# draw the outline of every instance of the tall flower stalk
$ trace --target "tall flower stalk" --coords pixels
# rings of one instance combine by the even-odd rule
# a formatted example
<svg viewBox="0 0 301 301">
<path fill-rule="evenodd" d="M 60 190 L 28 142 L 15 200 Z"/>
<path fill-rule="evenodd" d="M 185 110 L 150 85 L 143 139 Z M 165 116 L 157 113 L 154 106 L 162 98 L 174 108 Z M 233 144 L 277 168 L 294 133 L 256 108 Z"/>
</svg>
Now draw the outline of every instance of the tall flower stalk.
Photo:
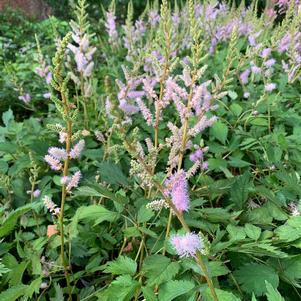
<svg viewBox="0 0 301 301">
<path fill-rule="evenodd" d="M 53 79 L 51 82 L 52 87 L 57 93 L 57 97 L 52 93 L 51 99 L 54 103 L 59 114 L 61 115 L 64 125 L 59 124 L 49 125 L 49 128 L 55 131 L 59 134 L 59 142 L 65 145 L 65 148 L 51 147 L 48 150 L 48 154 L 43 157 L 53 171 L 62 172 L 61 183 L 62 186 L 61 195 L 60 209 L 55 211 L 54 210 L 50 211 L 58 216 L 58 220 L 60 236 L 60 258 L 64 271 L 69 296 L 67 300 L 72 300 L 72 289 L 70 281 L 69 269 L 69 265 L 67 262 L 65 252 L 65 241 L 64 220 L 65 204 L 67 196 L 71 193 L 72 188 L 77 187 L 81 176 L 80 171 L 75 172 L 71 177 L 69 174 L 70 159 L 78 158 L 84 147 L 84 139 L 74 144 L 74 142 L 80 137 L 80 131 L 73 133 L 74 122 L 78 114 L 78 110 L 74 102 L 70 101 L 68 87 L 69 77 L 64 75 L 63 64 L 65 57 L 65 53 L 73 33 L 68 33 L 61 42 L 53 59 Z M 47 203 L 48 208 L 52 201 Z"/>
</svg>

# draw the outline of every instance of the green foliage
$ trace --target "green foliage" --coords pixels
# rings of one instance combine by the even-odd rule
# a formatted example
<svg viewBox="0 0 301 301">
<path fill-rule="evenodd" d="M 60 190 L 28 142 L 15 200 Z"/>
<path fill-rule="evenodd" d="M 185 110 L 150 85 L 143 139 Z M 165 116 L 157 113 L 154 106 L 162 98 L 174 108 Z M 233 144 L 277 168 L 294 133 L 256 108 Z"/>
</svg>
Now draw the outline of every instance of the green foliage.
<svg viewBox="0 0 301 301">
<path fill-rule="evenodd" d="M 0 278 L 0 301 L 26 300 L 55 301 L 67 300 L 67 293 L 75 300 L 148 300 L 152 301 L 193 300 L 216 301 L 208 284 L 214 285 L 218 301 L 261 301 L 300 300 L 301 296 L 301 200 L 301 112 L 299 83 L 301 71 L 298 42 L 300 17 L 291 3 L 285 18 L 277 6 L 277 20 L 273 23 L 264 11 L 259 18 L 254 4 L 250 9 L 221 7 L 214 1 L 202 2 L 203 6 L 194 6 L 194 1 L 162 1 L 92 1 L 62 1 L 59 8 L 56 1 L 49 0 L 57 15 L 74 21 L 70 23 L 52 17 L 39 23 L 14 12 L 7 11 L 0 14 L 0 109 L 2 118 L 0 126 Z M 178 171 L 185 170 L 189 197 L 189 211 L 170 213 L 170 195 L 165 192 L 167 179 Z M 180 257 L 169 239 L 173 233 L 184 234 L 188 228 L 202 238 L 202 252 L 188 258 Z M 57 158 L 66 169 L 52 170 L 45 161 L 46 152 L 53 146 L 69 148 L 67 159 Z M 194 136 L 191 132 L 201 119 L 215 116 L 217 121 Z M 36 68 L 50 65 L 53 56 L 52 83 L 37 75 Z M 112 40 L 108 35 L 108 9 L 116 13 L 116 34 Z M 80 170 L 81 178 L 70 191 L 62 181 L 63 173 L 70 177 Z M 73 159 L 70 151 L 80 139 L 85 141 L 85 147 L 79 156 Z M 241 73 L 255 65 L 261 67 L 260 74 L 249 73 L 248 82 L 242 83 Z M 280 40 L 288 33 L 293 36 L 286 51 L 279 51 Z M 55 209 L 61 208 L 64 195 L 64 216 L 45 205 L 45 196 L 51 198 Z M 174 80 L 179 97 L 167 98 L 170 80 Z M 94 65 L 90 75 L 84 76 L 87 66 L 80 70 L 89 56 Z M 193 164 L 193 152 L 202 149 L 200 164 Z M 201 107 L 198 113 L 194 97 L 196 87 L 202 87 L 197 98 Z M 273 49 L 268 58 L 263 58 L 262 51 L 265 47 Z M 276 83 L 276 90 L 266 91 L 265 84 Z M 132 110 L 140 112 L 131 114 L 122 109 L 125 102 Z M 19 98 L 29 93 L 32 100 L 27 104 Z M 276 60 L 270 70 L 265 64 L 270 57 Z M 70 139 L 61 143 L 67 131 Z M 52 92 L 50 100 L 42 95 Z M 253 37 L 257 46 L 250 45 Z M 68 281 L 73 291 L 68 292 Z"/>
</svg>

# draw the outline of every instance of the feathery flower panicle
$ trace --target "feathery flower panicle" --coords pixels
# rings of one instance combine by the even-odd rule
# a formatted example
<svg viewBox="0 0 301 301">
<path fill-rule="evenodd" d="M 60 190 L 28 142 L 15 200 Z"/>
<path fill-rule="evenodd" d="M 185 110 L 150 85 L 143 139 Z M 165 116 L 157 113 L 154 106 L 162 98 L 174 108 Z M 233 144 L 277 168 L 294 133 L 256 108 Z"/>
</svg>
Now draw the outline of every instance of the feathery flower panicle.
<svg viewBox="0 0 301 301">
<path fill-rule="evenodd" d="M 67 151 L 66 153 L 65 149 L 56 147 L 50 147 L 48 150 L 49 155 L 50 155 L 54 158 L 58 160 L 66 160 L 68 156 Z"/>
<path fill-rule="evenodd" d="M 189 156 L 190 161 L 195 162 L 200 161 L 203 157 L 203 151 L 200 149 L 197 150 Z"/>
<path fill-rule="evenodd" d="M 169 208 L 169 206 L 164 199 L 159 199 L 161 200 L 155 200 L 146 204 L 146 208 L 149 209 L 156 211 L 159 211 L 164 208 L 167 209 Z"/>
<path fill-rule="evenodd" d="M 188 211 L 189 207 L 189 206 L 188 184 L 186 178 L 186 173 L 182 170 L 180 170 L 180 171 L 171 176 L 170 178 L 165 181 L 166 190 L 165 191 L 167 195 L 171 196 L 172 201 L 174 205 L 179 212 Z"/>
<path fill-rule="evenodd" d="M 253 74 L 260 74 L 261 72 L 261 68 L 257 66 L 254 64 L 251 66 L 251 70 Z"/>
<path fill-rule="evenodd" d="M 63 144 L 66 140 L 68 135 L 67 134 L 65 131 L 60 131 L 59 134 L 59 142 Z"/>
<path fill-rule="evenodd" d="M 34 198 L 38 198 L 39 197 L 41 193 L 40 189 L 37 189 L 33 191 L 32 195 Z"/>
<path fill-rule="evenodd" d="M 246 92 L 248 91 L 244 92 L 243 96 L 246 100 L 247 99 L 250 97 L 250 92 Z"/>
<path fill-rule="evenodd" d="M 243 84 L 247 84 L 249 79 L 248 78 L 250 74 L 250 69 L 247 69 L 240 74 L 240 79 L 242 83 Z"/>
<path fill-rule="evenodd" d="M 57 171 L 62 169 L 63 167 L 59 160 L 58 160 L 50 155 L 45 155 L 44 159 L 48 164 L 52 170 L 56 170 Z"/>
<path fill-rule="evenodd" d="M 181 257 L 195 257 L 197 252 L 198 251 L 202 251 L 204 248 L 204 243 L 203 241 L 197 234 L 193 233 L 187 233 L 183 235 L 175 235 L 171 236 L 170 240 L 173 247 L 176 251 L 177 254 Z"/>
<path fill-rule="evenodd" d="M 128 115 L 132 115 L 138 112 L 139 112 L 139 108 L 137 106 L 129 104 L 125 99 L 121 99 L 120 102 L 119 107 L 124 113 Z"/>
<path fill-rule="evenodd" d="M 200 120 L 197 122 L 195 126 L 188 131 L 189 136 L 194 137 L 208 127 L 209 127 L 218 120 L 216 116 L 213 116 L 209 118 L 206 116 L 202 116 Z"/>
<path fill-rule="evenodd" d="M 265 62 L 264 61 L 264 66 L 268 68 L 272 67 L 276 62 L 276 60 L 272 58 L 270 59 Z"/>
<path fill-rule="evenodd" d="M 265 91 L 270 92 L 272 92 L 275 88 L 276 90 L 276 84 L 274 83 L 268 83 L 270 84 L 266 84 L 265 87 Z"/>
<path fill-rule="evenodd" d="M 79 182 L 82 176 L 80 171 L 77 171 L 70 179 L 66 188 L 66 189 L 69 193 L 73 187 L 74 188 L 78 187 Z"/>
<path fill-rule="evenodd" d="M 148 16 L 149 21 L 152 26 L 154 26 L 160 22 L 160 17 L 157 11 L 155 10 L 150 10 Z"/>
<path fill-rule="evenodd" d="M 69 154 L 71 159 L 78 158 L 83 150 L 85 146 L 85 141 L 83 139 L 78 142 L 78 143 L 74 145 L 70 152 L 70 154 Z"/>
<path fill-rule="evenodd" d="M 152 114 L 148 108 L 145 104 L 141 99 L 142 98 L 137 98 L 136 101 L 137 104 L 147 124 L 150 126 L 153 124 L 153 118 Z"/>
<path fill-rule="evenodd" d="M 51 97 L 51 93 L 49 92 L 47 92 L 43 94 L 43 96 L 45 99 L 49 99 Z"/>
<path fill-rule="evenodd" d="M 26 93 L 25 95 L 22 95 L 17 98 L 22 101 L 26 104 L 27 104 L 31 101 L 31 97 L 30 94 Z"/>
<path fill-rule="evenodd" d="M 263 49 L 260 56 L 263 58 L 267 58 L 271 53 L 272 49 L 271 51 L 271 48 L 266 48 L 264 49 Z"/>
<path fill-rule="evenodd" d="M 50 212 L 51 213 L 54 215 L 58 216 L 60 213 L 60 208 L 53 202 L 49 196 L 44 196 L 43 201 L 45 206 Z"/>
<path fill-rule="evenodd" d="M 114 43 L 118 37 L 118 33 L 116 29 L 116 21 L 115 23 L 116 17 L 112 11 L 108 11 L 107 13 L 106 11 L 106 22 L 105 24 L 106 30 L 109 36 L 109 43 Z"/>
<path fill-rule="evenodd" d="M 61 176 L 60 183 L 63 185 L 65 185 L 69 183 L 70 181 L 70 177 L 68 176 L 63 176 L 62 178 Z"/>
</svg>

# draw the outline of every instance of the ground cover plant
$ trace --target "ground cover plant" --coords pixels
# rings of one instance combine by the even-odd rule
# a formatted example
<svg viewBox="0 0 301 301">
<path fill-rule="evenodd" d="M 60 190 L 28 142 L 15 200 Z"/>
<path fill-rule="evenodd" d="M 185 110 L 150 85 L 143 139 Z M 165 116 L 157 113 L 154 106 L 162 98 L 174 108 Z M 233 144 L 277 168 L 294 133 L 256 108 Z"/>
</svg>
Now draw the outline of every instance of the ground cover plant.
<svg viewBox="0 0 301 301">
<path fill-rule="evenodd" d="M 224 301 L 247 300 L 301 300 L 301 233 L 300 198 L 301 148 L 300 83 L 301 61 L 300 7 L 298 1 L 278 1 L 259 12 L 256 0 L 248 6 L 214 2 L 149 2 L 140 16 L 136 18 L 132 2 L 129 2 L 126 19 L 119 18 L 114 1 L 108 8 L 99 6 L 100 21 L 90 20 L 88 2 L 79 0 L 72 12 L 73 18 L 69 23 L 52 17 L 39 23 L 32 23 L 18 14 L 7 12 L 10 17 L 22 24 L 24 38 L 4 21 L 0 27 L 1 86 L 0 167 L 0 240 L 0 300 L 92 300 L 185 300 Z"/>
</svg>

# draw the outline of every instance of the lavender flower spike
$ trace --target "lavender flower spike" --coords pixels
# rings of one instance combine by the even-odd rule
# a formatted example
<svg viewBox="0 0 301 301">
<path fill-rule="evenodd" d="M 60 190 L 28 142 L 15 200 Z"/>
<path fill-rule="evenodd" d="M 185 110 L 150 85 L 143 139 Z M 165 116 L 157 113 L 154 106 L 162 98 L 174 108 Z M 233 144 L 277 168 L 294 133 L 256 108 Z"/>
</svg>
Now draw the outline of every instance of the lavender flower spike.
<svg viewBox="0 0 301 301">
<path fill-rule="evenodd" d="M 265 91 L 270 92 L 272 92 L 275 88 L 276 90 L 276 84 L 274 83 L 270 83 L 266 85 L 265 86 Z"/>
<path fill-rule="evenodd" d="M 182 170 L 177 173 L 173 175 L 167 180 L 166 180 L 165 184 L 167 187 L 166 191 L 167 195 L 170 195 L 173 203 L 176 208 L 179 212 L 188 211 L 189 207 L 189 206 L 188 184 L 186 178 L 186 173 Z"/>
<path fill-rule="evenodd" d="M 69 193 L 73 187 L 74 188 L 78 186 L 81 176 L 82 176 L 80 171 L 77 171 L 71 178 L 66 188 L 66 189 Z"/>
<path fill-rule="evenodd" d="M 188 233 L 184 235 L 173 235 L 170 240 L 173 246 L 177 253 L 180 257 L 195 257 L 197 251 L 201 251 L 204 247 L 204 244 L 202 240 L 197 234 L 193 233 Z"/>
<path fill-rule="evenodd" d="M 62 148 L 54 147 L 50 147 L 48 150 L 49 155 L 50 155 L 54 158 L 58 160 L 66 160 L 68 156 L 66 151 Z"/>
<path fill-rule="evenodd" d="M 70 154 L 70 158 L 75 159 L 73 158 L 78 158 L 80 155 L 85 146 L 85 141 L 83 140 L 81 140 L 71 149 Z"/>
<path fill-rule="evenodd" d="M 50 155 L 46 155 L 44 158 L 44 159 L 49 165 L 52 170 L 57 170 L 55 171 L 61 170 L 63 166 L 62 165 L 59 160 L 58 160 Z"/>
</svg>

